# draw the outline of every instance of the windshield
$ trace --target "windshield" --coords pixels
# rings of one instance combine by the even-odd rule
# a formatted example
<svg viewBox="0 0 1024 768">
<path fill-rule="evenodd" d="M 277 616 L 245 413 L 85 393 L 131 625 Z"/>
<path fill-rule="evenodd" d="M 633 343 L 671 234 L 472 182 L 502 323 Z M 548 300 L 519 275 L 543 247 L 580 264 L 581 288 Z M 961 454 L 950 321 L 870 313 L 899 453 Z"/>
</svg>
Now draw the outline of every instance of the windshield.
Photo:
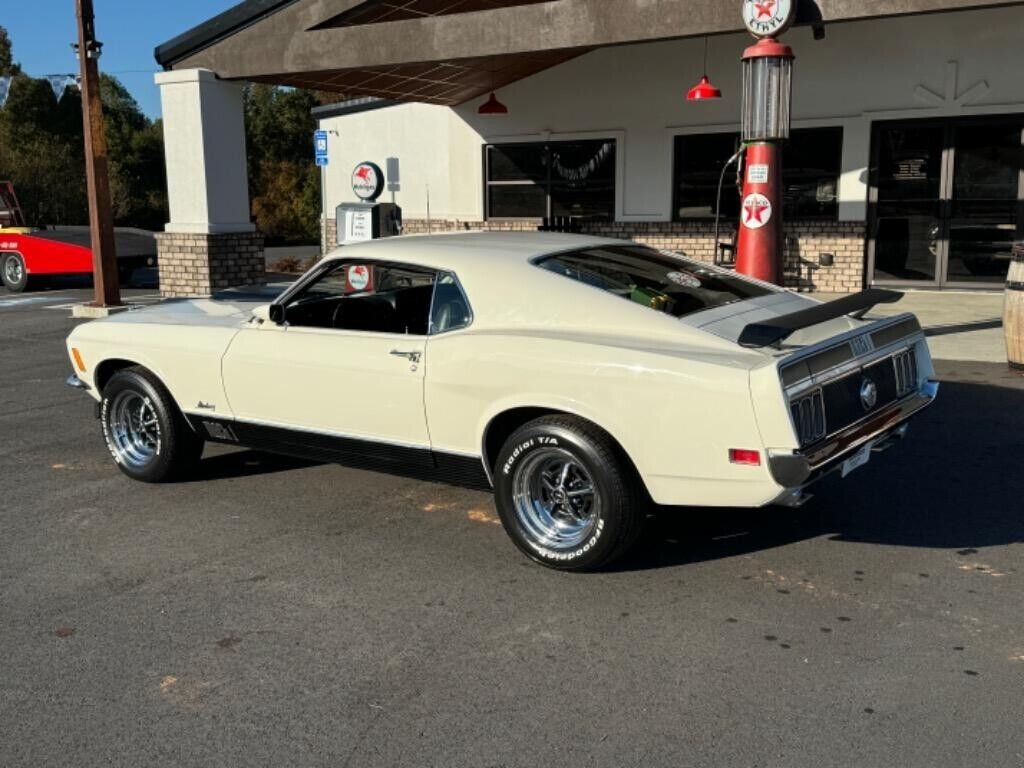
<svg viewBox="0 0 1024 768">
<path fill-rule="evenodd" d="M 681 317 L 712 308 L 770 294 L 771 290 L 704 264 L 670 256 L 642 246 L 604 246 L 545 257 L 536 262 L 538 266 L 674 317 Z"/>
</svg>

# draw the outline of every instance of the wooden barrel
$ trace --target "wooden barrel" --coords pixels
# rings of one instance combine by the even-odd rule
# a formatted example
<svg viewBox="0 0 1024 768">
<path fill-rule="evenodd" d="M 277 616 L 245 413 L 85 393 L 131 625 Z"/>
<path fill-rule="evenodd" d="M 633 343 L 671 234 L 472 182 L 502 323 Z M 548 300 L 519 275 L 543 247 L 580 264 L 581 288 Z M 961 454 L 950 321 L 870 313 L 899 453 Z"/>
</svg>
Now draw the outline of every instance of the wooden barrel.
<svg viewBox="0 0 1024 768">
<path fill-rule="evenodd" d="M 1009 366 L 1015 370 L 1024 370 L 1024 241 L 1014 244 L 1006 285 L 1003 322 Z"/>
</svg>

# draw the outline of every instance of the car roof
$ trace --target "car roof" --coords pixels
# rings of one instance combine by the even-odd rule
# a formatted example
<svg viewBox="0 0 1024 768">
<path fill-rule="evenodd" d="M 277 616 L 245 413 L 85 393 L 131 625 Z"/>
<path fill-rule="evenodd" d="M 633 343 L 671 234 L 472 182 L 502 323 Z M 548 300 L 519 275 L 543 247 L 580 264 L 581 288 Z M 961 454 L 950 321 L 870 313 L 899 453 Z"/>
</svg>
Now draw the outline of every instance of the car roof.
<svg viewBox="0 0 1024 768">
<path fill-rule="evenodd" d="M 392 261 L 455 271 L 461 275 L 481 269 L 494 268 L 496 261 L 525 263 L 546 255 L 601 245 L 631 245 L 629 241 L 583 235 L 537 232 L 465 232 L 463 233 L 408 235 L 342 246 L 326 255 L 326 259 L 359 259 Z"/>
<path fill-rule="evenodd" d="M 602 344 L 613 338 L 630 346 L 647 346 L 659 338 L 675 344 L 686 337 L 702 346 L 725 348 L 734 353 L 735 345 L 684 325 L 670 315 L 654 311 L 590 285 L 532 265 L 535 258 L 593 247 L 638 245 L 626 240 L 557 233 L 529 232 L 470 232 L 440 235 L 417 235 L 389 238 L 340 247 L 326 256 L 326 260 L 395 262 L 455 272 L 473 312 L 472 329 L 479 333 L 524 333 L 541 338 L 575 334 L 577 338 L 601 339 Z"/>
</svg>

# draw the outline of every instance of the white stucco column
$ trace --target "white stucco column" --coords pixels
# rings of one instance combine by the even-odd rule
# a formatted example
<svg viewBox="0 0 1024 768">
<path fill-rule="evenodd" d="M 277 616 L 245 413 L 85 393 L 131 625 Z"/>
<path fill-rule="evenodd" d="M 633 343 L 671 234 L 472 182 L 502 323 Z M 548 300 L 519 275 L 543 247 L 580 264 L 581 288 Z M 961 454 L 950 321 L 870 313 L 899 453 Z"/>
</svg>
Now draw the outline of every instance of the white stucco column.
<svg viewBox="0 0 1024 768">
<path fill-rule="evenodd" d="M 167 232 L 217 234 L 255 231 L 250 221 L 243 105 L 243 86 L 237 83 L 219 80 L 212 71 L 201 69 L 161 72 L 154 77 L 161 91 L 170 214 Z"/>
<path fill-rule="evenodd" d="M 154 78 L 161 91 L 170 219 L 163 232 L 157 235 L 161 292 L 167 296 L 209 295 L 223 288 L 264 282 L 265 270 L 262 239 L 251 222 L 249 202 L 242 84 L 220 80 L 213 71 L 199 69 L 162 72 Z"/>
</svg>

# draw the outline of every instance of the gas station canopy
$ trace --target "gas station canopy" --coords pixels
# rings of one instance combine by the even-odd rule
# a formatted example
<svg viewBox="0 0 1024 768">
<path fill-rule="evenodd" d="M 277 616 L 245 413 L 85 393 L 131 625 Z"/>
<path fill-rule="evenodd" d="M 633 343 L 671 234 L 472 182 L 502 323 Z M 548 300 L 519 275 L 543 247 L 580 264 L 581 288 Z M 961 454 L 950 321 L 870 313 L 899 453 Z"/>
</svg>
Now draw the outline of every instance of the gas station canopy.
<svg viewBox="0 0 1024 768">
<path fill-rule="evenodd" d="M 739 3 L 716 0 L 386 0 L 248 0 L 157 47 L 156 60 L 166 69 L 207 69 L 228 80 L 244 80 L 324 90 L 350 95 L 456 106 L 600 47 L 735 32 L 742 28 Z M 797 24 L 824 24 L 868 18 L 1000 6 L 1003 0 L 892 0 L 884 3 L 859 0 L 817 0 L 798 3 Z"/>
</svg>

